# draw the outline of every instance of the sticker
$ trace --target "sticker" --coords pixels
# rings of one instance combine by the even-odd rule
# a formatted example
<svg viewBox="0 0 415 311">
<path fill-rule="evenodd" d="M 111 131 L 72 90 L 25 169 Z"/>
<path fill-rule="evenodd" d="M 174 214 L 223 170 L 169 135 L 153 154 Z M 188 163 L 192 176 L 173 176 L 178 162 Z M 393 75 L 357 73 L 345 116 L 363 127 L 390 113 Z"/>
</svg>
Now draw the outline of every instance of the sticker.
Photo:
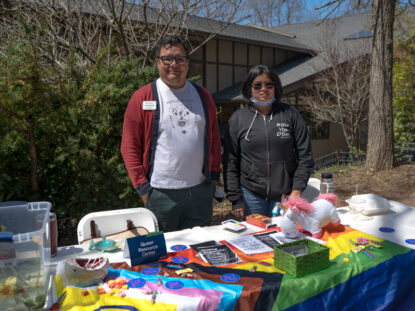
<svg viewBox="0 0 415 311">
<path fill-rule="evenodd" d="M 360 237 L 356 238 L 356 241 L 361 245 L 367 245 L 369 242 L 370 241 L 366 238 L 365 238 Z"/>
<path fill-rule="evenodd" d="M 169 264 L 165 267 L 175 269 L 183 269 L 184 267 L 185 266 L 177 265 L 173 265 Z"/>
<path fill-rule="evenodd" d="M 365 249 L 365 247 L 361 245 L 359 245 L 351 250 L 354 251 L 352 252 L 359 253 L 361 251 Z"/>
<path fill-rule="evenodd" d="M 380 226 L 379 231 L 387 233 L 395 232 L 395 229 L 388 227 L 381 227 Z"/>
<path fill-rule="evenodd" d="M 119 305 L 108 305 L 104 306 L 101 306 L 93 311 L 100 311 L 106 309 L 116 309 L 120 310 L 135 311 L 139 311 L 138 309 L 133 306 Z"/>
<path fill-rule="evenodd" d="M 166 289 L 167 288 L 170 289 L 174 289 L 174 290 L 183 288 L 184 287 L 184 283 L 180 281 L 170 281 L 165 284 Z"/>
<path fill-rule="evenodd" d="M 145 110 L 156 110 L 156 101 L 143 101 L 142 104 L 142 109 Z"/>
<path fill-rule="evenodd" d="M 374 258 L 374 255 L 370 253 L 367 251 L 362 250 L 361 253 L 366 255 L 370 257 L 370 258 Z"/>
<path fill-rule="evenodd" d="M 406 239 L 405 242 L 412 245 L 415 245 L 415 239 Z"/>
<path fill-rule="evenodd" d="M 186 257 L 180 256 L 176 257 L 173 257 L 171 260 L 176 263 L 185 263 L 189 261 L 190 260 Z"/>
<path fill-rule="evenodd" d="M 135 279 L 134 279 L 127 282 L 128 287 L 131 288 L 138 288 L 142 287 L 146 284 L 146 280 L 139 278 Z"/>
<path fill-rule="evenodd" d="M 187 249 L 187 246 L 185 245 L 177 244 L 179 245 L 175 245 L 171 247 L 171 250 L 175 251 L 179 251 Z"/>
<path fill-rule="evenodd" d="M 236 274 L 232 273 L 228 273 L 230 274 L 225 274 L 221 276 L 221 280 L 225 282 L 235 282 L 239 280 L 240 278 L 240 276 Z"/>
<path fill-rule="evenodd" d="M 156 274 L 160 271 L 159 270 L 158 268 L 146 268 L 142 270 L 141 271 L 140 273 L 148 275 Z"/>
</svg>

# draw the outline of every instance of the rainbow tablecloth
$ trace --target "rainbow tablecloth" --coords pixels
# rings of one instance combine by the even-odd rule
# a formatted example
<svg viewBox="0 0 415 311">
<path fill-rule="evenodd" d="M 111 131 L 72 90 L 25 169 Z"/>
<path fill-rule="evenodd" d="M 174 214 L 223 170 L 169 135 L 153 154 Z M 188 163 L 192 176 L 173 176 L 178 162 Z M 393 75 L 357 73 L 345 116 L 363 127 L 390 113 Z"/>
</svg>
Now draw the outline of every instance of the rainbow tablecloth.
<svg viewBox="0 0 415 311">
<path fill-rule="evenodd" d="M 374 258 L 361 253 L 357 254 L 351 251 L 352 245 L 349 240 L 364 237 L 380 241 L 378 238 L 344 226 L 326 228 L 322 238 L 330 249 L 330 268 L 299 278 L 295 278 L 272 266 L 263 265 L 258 261 L 265 261 L 273 264 L 273 252 L 248 256 L 229 245 L 243 261 L 242 263 L 213 268 L 200 260 L 191 248 L 168 254 L 167 258 L 150 264 L 130 267 L 125 263 L 112 264 L 106 280 L 120 278 L 129 282 L 130 288 L 124 291 L 127 297 L 105 294 L 99 295 L 95 287 L 81 288 L 67 286 L 57 272 L 56 285 L 57 297 L 65 290 L 67 294 L 61 305 L 61 310 L 244 310 L 387 310 L 391 309 L 408 310 L 415 309 L 415 251 L 388 241 L 383 241 L 384 248 L 371 250 Z M 194 270 L 192 278 L 177 276 L 174 269 L 168 268 L 174 257 L 183 257 L 188 260 L 184 265 Z M 155 304 L 151 303 L 151 294 L 157 290 Z M 258 267 L 256 271 L 249 272 L 254 265 Z M 88 290 L 88 296 L 81 295 L 84 290 Z M 342 258 L 349 258 L 349 263 L 344 262 Z M 167 271 L 170 276 L 164 276 Z"/>
</svg>

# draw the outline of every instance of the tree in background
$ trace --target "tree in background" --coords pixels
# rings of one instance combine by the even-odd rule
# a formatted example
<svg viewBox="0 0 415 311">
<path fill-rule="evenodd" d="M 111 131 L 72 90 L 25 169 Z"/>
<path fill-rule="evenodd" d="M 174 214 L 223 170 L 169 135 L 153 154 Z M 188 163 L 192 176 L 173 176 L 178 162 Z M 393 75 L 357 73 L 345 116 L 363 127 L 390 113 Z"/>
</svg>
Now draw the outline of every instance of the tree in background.
<svg viewBox="0 0 415 311">
<path fill-rule="evenodd" d="M 17 131 L 26 137 L 31 162 L 30 177 L 32 194 L 39 192 L 38 144 L 35 132 L 40 120 L 45 120 L 48 115 L 58 113 L 60 108 L 78 100 L 74 94 L 82 97 L 85 90 L 79 89 L 83 82 L 70 80 L 74 78 L 82 78 L 100 58 L 100 66 L 109 65 L 116 61 L 124 59 L 139 59 L 141 68 L 151 64 L 151 52 L 160 37 L 166 34 L 178 34 L 188 39 L 188 25 L 191 13 L 199 12 L 200 15 L 212 18 L 212 29 L 207 29 L 210 34 L 203 38 L 194 49 L 196 49 L 225 28 L 232 22 L 242 0 L 219 1 L 215 0 L 197 1 L 193 0 L 179 1 L 169 0 L 155 1 L 145 0 L 139 1 L 109 0 L 98 1 L 90 0 L 60 0 L 30 1 L 0 0 L 0 52 L 3 60 L 0 110 L 5 118 L 6 127 L 2 129 L 2 133 L 7 136 L 9 131 Z M 77 73 L 68 80 L 68 74 Z M 8 57 L 12 57 L 14 61 L 9 63 Z M 12 122 L 6 123 L 8 117 Z"/>
<path fill-rule="evenodd" d="M 344 136 L 348 146 L 349 150 L 360 150 L 361 146 L 360 135 L 360 127 L 367 121 L 367 117 L 369 94 L 369 80 L 370 60 L 368 42 L 364 40 L 345 41 L 336 37 L 336 27 L 335 20 L 326 20 L 321 37 L 321 59 L 328 65 L 328 69 L 318 74 L 306 88 L 307 95 L 304 102 L 306 110 L 308 110 L 314 122 L 318 124 L 326 121 L 337 124 L 341 127 Z"/>
<path fill-rule="evenodd" d="M 245 13 L 251 17 L 249 19 L 251 24 L 259 25 L 263 27 L 271 28 L 280 25 L 303 21 L 306 17 L 305 6 L 305 1 L 301 0 L 246 0 L 243 6 Z"/>
<path fill-rule="evenodd" d="M 392 93 L 392 76 L 393 54 L 393 28 L 395 17 L 395 12 L 396 0 L 372 0 L 372 23 L 371 27 L 372 35 L 370 80 L 369 106 L 368 135 L 366 166 L 369 169 L 376 170 L 389 169 L 393 167 L 394 153 L 393 128 Z M 334 0 L 328 2 L 319 8 L 325 8 L 330 10 L 328 15 L 347 0 Z M 357 5 L 369 2 L 368 1 L 357 1 Z"/>
<path fill-rule="evenodd" d="M 139 205 L 139 197 L 132 187 L 120 154 L 120 145 L 124 113 L 129 99 L 134 91 L 158 77 L 156 67 L 141 67 L 142 59 L 124 59 L 115 61 L 108 65 L 101 63 L 99 56 L 97 63 L 91 67 L 83 78 L 80 88 L 84 91 L 83 97 L 52 121 L 47 131 L 54 131 L 55 139 L 49 139 L 49 144 L 44 152 L 49 153 L 54 165 L 46 165 L 45 175 L 52 180 L 44 180 L 45 194 L 58 206 L 64 206 L 61 211 L 61 218 L 66 220 L 79 219 L 87 213 L 91 211 L 134 207 Z M 106 59 L 107 55 L 103 52 L 102 59 Z M 65 223 L 70 227 L 71 223 Z"/>
<path fill-rule="evenodd" d="M 75 227 L 80 217 L 95 210 L 99 210 L 134 207 L 140 204 L 140 199 L 131 185 L 120 154 L 120 146 L 123 117 L 129 99 L 134 91 L 158 77 L 156 66 L 151 66 L 151 50 L 163 34 L 179 34 L 190 40 L 188 30 L 188 19 L 192 8 L 206 6 L 204 13 L 218 16 L 222 13 L 222 21 L 211 21 L 214 36 L 230 23 L 237 7 L 228 8 L 241 1 L 227 1 L 227 9 L 220 5 L 218 1 L 189 1 L 176 10 L 168 6 L 172 1 L 161 1 L 158 8 L 149 8 L 150 1 L 142 1 L 140 6 L 120 0 L 96 1 L 88 0 L 0 1 L 0 90 L 0 201 L 15 200 L 51 200 L 59 220 L 60 239 L 74 235 Z M 201 38 L 200 45 L 213 36 Z"/>
<path fill-rule="evenodd" d="M 395 143 L 403 144 L 409 142 L 415 142 L 415 19 L 408 17 L 400 24 L 400 28 L 395 39 L 394 50 L 393 79 L 393 94 L 394 132 Z"/>
<path fill-rule="evenodd" d="M 40 49 L 41 34 L 37 32 L 25 23 L 24 27 L 20 29 L 21 35 L 17 36 L 11 36 L 5 50 L 0 55 L 0 118 L 4 123 L 2 134 L 5 143 L 2 147 L 4 152 L 9 154 L 10 163 L 3 169 L 3 173 L 9 171 L 13 163 L 22 170 L 10 171 L 8 177 L 4 176 L 3 182 L 7 182 L 13 194 L 17 195 L 19 191 L 32 200 L 40 198 L 39 174 L 41 169 L 39 165 L 40 158 L 45 156 L 39 154 L 39 145 L 42 144 L 37 133 L 38 128 L 56 115 L 63 106 L 73 101 L 78 92 L 71 88 L 72 78 L 69 71 L 62 72 L 57 71 L 55 66 L 44 64 Z M 30 187 L 22 192 L 22 184 L 18 181 L 26 179 L 19 174 L 27 171 L 30 176 Z M 26 161 L 17 162 L 27 157 L 30 164 L 25 167 Z M 49 83 L 52 75 L 56 80 L 54 84 Z"/>
<path fill-rule="evenodd" d="M 286 24 L 315 21 L 321 20 L 330 15 L 340 16 L 361 13 L 370 10 L 370 0 L 327 1 L 328 3 L 314 10 L 312 1 L 300 0 L 245 0 L 241 8 L 240 16 L 247 15 L 248 23 L 270 28 Z"/>
<path fill-rule="evenodd" d="M 123 115 L 128 101 L 133 91 L 158 77 L 156 67 L 141 67 L 142 59 L 137 58 L 114 61 L 108 66 L 105 62 L 108 51 L 103 50 L 96 63 L 86 68 L 78 68 L 75 53 L 62 64 L 66 69 L 63 74 L 54 67 L 54 63 L 38 62 L 32 46 L 26 42 L 11 41 L 0 55 L 0 139 L 2 143 L 0 150 L 0 200 L 44 200 L 51 201 L 58 216 L 61 238 L 72 236 L 77 222 L 85 213 L 100 210 L 132 207 L 138 204 L 139 198 L 132 188 L 119 151 L 122 129 Z M 28 36 L 36 41 L 40 40 L 32 29 L 28 29 Z M 33 168 L 36 172 L 36 182 L 33 184 Z"/>
<path fill-rule="evenodd" d="M 393 118 L 392 102 L 393 104 L 392 88 L 393 44 L 393 32 L 395 13 L 396 0 L 373 0 L 372 5 L 372 38 L 370 82 L 369 116 L 368 129 L 368 139 L 366 163 L 366 167 L 370 169 L 377 170 L 389 169 L 393 167 L 394 155 Z"/>
<path fill-rule="evenodd" d="M 328 1 L 324 4 L 318 7 L 315 7 L 315 10 L 319 11 L 320 18 L 324 20 L 328 17 L 334 15 L 338 16 L 358 14 L 365 12 L 369 12 L 371 10 L 371 6 L 372 0 L 336 0 L 332 1 Z"/>
<path fill-rule="evenodd" d="M 142 66 L 150 64 L 152 60 L 151 53 L 154 47 L 162 36 L 166 34 L 179 34 L 185 39 L 189 39 L 189 23 L 197 22 L 191 14 L 197 12 L 199 16 L 215 18 L 209 25 L 211 29 L 205 29 L 208 35 L 200 37 L 197 45 L 192 47 L 194 51 L 222 31 L 232 22 L 238 22 L 236 14 L 243 0 L 231 0 L 227 1 L 209 0 L 200 1 L 196 0 L 177 1 L 173 0 L 162 0 L 158 1 L 150 0 L 133 1 L 115 0 L 54 0 L 34 1 L 0 0 L 0 38 L 6 38 L 18 28 L 21 19 L 33 28 L 42 29 L 46 43 L 51 46 L 48 51 L 42 43 L 41 48 L 42 55 L 62 67 L 71 49 L 78 55 L 79 65 L 86 65 L 96 62 L 99 52 L 103 48 L 110 48 L 106 61 L 108 63 L 115 59 L 128 58 L 141 56 Z"/>
</svg>

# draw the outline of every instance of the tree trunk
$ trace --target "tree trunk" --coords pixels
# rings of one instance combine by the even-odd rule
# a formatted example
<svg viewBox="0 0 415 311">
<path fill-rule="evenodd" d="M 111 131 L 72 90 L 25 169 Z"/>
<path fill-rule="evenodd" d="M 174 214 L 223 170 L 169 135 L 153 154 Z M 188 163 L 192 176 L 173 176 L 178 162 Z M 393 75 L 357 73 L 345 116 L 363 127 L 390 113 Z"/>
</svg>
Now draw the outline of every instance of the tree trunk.
<svg viewBox="0 0 415 311">
<path fill-rule="evenodd" d="M 372 7 L 372 31 L 373 35 L 372 44 L 371 63 L 370 86 L 368 133 L 368 139 L 366 167 L 375 170 L 389 169 L 393 167 L 393 152 L 394 148 L 393 135 L 392 89 L 393 42 L 393 29 L 396 0 L 373 0 Z"/>
<path fill-rule="evenodd" d="M 29 153 L 31 161 L 31 187 L 32 193 L 35 197 L 39 192 L 38 173 L 37 153 L 34 134 L 34 124 L 30 123 L 28 127 L 28 132 L 27 132 L 29 147 Z"/>
</svg>

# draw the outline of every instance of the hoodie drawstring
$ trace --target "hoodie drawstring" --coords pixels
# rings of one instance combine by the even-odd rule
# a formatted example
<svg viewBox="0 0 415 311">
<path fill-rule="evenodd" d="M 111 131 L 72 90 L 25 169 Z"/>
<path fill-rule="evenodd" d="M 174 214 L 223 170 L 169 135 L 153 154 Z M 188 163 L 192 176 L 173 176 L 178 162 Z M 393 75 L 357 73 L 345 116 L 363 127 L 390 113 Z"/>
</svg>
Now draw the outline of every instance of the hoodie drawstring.
<svg viewBox="0 0 415 311">
<path fill-rule="evenodd" d="M 251 130 L 253 124 L 258 113 L 257 109 L 255 112 L 255 114 L 249 127 L 247 132 L 245 136 L 245 140 L 249 141 L 248 136 Z"/>
</svg>

